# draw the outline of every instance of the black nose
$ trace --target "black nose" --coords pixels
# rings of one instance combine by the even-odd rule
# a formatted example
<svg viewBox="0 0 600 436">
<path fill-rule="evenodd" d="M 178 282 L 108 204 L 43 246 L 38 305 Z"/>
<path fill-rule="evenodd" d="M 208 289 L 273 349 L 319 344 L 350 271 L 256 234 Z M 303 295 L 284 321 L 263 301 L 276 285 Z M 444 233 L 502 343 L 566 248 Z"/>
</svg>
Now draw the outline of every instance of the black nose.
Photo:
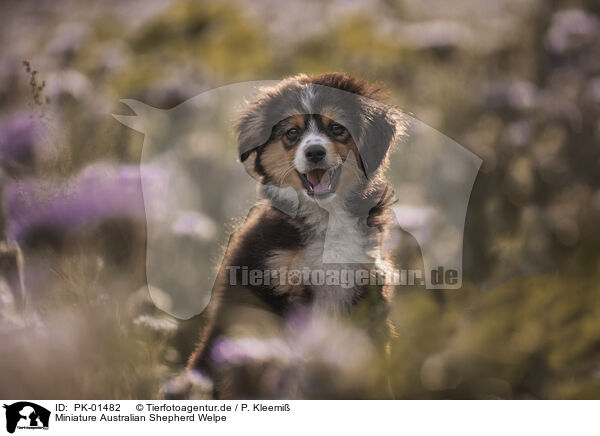
<svg viewBox="0 0 600 436">
<path fill-rule="evenodd" d="M 326 154 L 326 151 L 324 147 L 320 145 L 313 145 L 308 147 L 305 151 L 305 155 L 306 159 L 314 163 L 316 163 L 322 160 Z"/>
</svg>

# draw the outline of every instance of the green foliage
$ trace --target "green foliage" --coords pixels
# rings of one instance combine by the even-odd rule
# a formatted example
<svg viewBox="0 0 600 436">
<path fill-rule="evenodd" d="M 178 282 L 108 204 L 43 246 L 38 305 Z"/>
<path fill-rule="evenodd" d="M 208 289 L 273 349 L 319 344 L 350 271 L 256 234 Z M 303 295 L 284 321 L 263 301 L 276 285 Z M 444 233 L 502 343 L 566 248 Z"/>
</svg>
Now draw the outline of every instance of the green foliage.
<svg viewBox="0 0 600 436">
<path fill-rule="evenodd" d="M 400 63 L 404 61 L 401 49 L 398 44 L 378 34 L 376 24 L 373 19 L 367 16 L 350 14 L 341 17 L 332 28 L 321 34 L 315 35 L 304 41 L 300 41 L 282 62 L 282 68 L 286 74 L 294 74 L 298 71 L 309 73 L 320 73 L 326 71 L 350 71 L 364 76 L 385 77 L 390 76 L 395 66 L 390 59 Z"/>
<path fill-rule="evenodd" d="M 600 394 L 600 379 L 598 375 L 600 324 L 598 313 L 600 309 L 600 287 L 596 279 L 586 279 L 564 275 L 544 275 L 516 278 L 489 292 L 481 293 L 469 285 L 459 291 L 445 291 L 445 304 L 436 304 L 422 291 L 408 292 L 398 298 L 394 315 L 399 337 L 393 342 L 393 383 L 396 395 L 401 397 L 456 398 L 597 398 Z"/>
<path fill-rule="evenodd" d="M 143 27 L 139 33 L 133 37 L 131 42 L 133 50 L 144 58 L 150 54 L 153 58 L 178 60 L 185 59 L 199 60 L 205 67 L 218 74 L 224 74 L 232 78 L 242 77 L 246 72 L 263 73 L 269 70 L 270 54 L 265 48 L 267 41 L 261 28 L 244 17 L 239 8 L 229 3 L 211 2 L 178 1 L 164 13 Z"/>
</svg>

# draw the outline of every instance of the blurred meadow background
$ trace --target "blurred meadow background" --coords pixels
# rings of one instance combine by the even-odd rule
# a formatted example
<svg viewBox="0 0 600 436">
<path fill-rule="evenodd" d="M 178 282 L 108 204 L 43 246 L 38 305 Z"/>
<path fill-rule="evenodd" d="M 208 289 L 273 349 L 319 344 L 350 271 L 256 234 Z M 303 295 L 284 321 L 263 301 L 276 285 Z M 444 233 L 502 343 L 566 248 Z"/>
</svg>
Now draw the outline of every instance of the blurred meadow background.
<svg viewBox="0 0 600 436">
<path fill-rule="evenodd" d="M 252 180 L 239 177 L 234 146 L 221 145 L 208 154 L 189 150 L 188 163 L 198 170 L 194 184 L 211 183 L 241 194 L 225 202 L 217 195 L 195 201 L 171 220 L 147 224 L 139 179 L 143 135 L 119 123 L 111 114 L 133 114 L 119 99 L 136 99 L 156 108 L 169 109 L 202 92 L 236 82 L 279 79 L 299 73 L 350 72 L 388 85 L 391 102 L 458 142 L 483 160 L 470 200 L 465 231 L 462 290 L 433 291 L 405 286 L 397 288 L 392 314 L 398 335 L 391 344 L 391 362 L 377 362 L 358 352 L 353 360 L 343 357 L 362 340 L 359 333 L 326 328 L 302 333 L 302 325 L 286 339 L 298 345 L 258 380 L 267 396 L 309 398 L 387 397 L 380 386 L 386 370 L 395 398 L 600 398 L 600 3 L 592 0 L 499 0 L 491 2 L 394 0 L 306 1 L 245 0 L 55 1 L 6 0 L 0 7 L 0 189 L 2 204 L 0 228 L 0 397 L 16 399 L 111 399 L 158 398 L 191 385 L 202 391 L 208 381 L 180 374 L 202 326 L 202 316 L 182 322 L 157 309 L 149 297 L 145 268 L 147 225 L 158 225 L 191 250 L 218 250 L 217 228 L 233 225 L 232 216 Z M 253 365 L 270 357 L 253 349 L 245 354 Z M 296 353 L 310 353 L 309 366 L 298 369 Z M 395 257 L 404 263 L 402 239 L 397 237 Z M 196 265 L 201 272 L 216 265 Z"/>
</svg>

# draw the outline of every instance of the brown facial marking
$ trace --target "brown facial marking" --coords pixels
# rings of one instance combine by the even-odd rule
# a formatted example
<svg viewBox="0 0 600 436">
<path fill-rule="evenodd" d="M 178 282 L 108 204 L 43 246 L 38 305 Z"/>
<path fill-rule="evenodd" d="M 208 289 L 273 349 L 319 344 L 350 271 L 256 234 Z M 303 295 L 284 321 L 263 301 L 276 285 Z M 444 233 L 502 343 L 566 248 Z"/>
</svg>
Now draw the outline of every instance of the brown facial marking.
<svg viewBox="0 0 600 436">
<path fill-rule="evenodd" d="M 303 116 L 298 115 L 289 118 L 283 121 L 281 127 L 281 137 L 284 144 L 287 148 L 293 147 L 297 141 L 291 140 L 285 134 L 289 129 L 293 128 L 297 128 L 300 134 L 297 136 L 300 137 L 305 128 L 305 121 Z"/>
<path fill-rule="evenodd" d="M 338 122 L 333 118 L 335 114 L 331 112 L 327 112 L 332 116 L 324 115 L 320 115 L 321 127 L 326 131 L 321 133 L 328 134 L 328 144 L 327 151 L 334 154 L 335 160 L 339 161 L 338 157 L 345 161 L 348 152 L 354 144 L 347 130 L 344 135 L 338 138 L 336 137 L 332 137 L 327 131 L 331 123 Z"/>
<path fill-rule="evenodd" d="M 305 120 L 303 116 L 301 115 L 297 115 L 289 118 L 288 121 L 289 123 L 299 127 L 302 129 L 304 129 L 305 125 Z"/>
<path fill-rule="evenodd" d="M 320 118 L 322 123 L 325 128 L 329 127 L 328 126 L 333 120 L 329 117 L 325 115 L 321 115 Z"/>
<path fill-rule="evenodd" d="M 297 147 L 300 143 L 301 135 L 306 126 L 304 115 L 297 115 L 284 120 L 278 128 L 279 136 L 266 145 L 261 157 L 261 164 L 269 177 L 277 186 L 289 186 L 299 191 L 305 189 L 296 171 L 294 160 Z M 334 159 L 337 164 L 343 164 L 351 150 L 358 165 L 348 165 L 341 173 L 336 192 L 340 193 L 356 185 L 364 174 L 361 164 L 357 146 L 347 130 L 344 134 L 336 137 L 327 131 L 331 123 L 336 122 L 335 113 L 329 110 L 328 115 L 320 115 L 320 127 L 324 130 L 320 133 L 327 135 L 326 150 Z M 290 140 L 285 134 L 292 128 L 299 128 L 300 134 L 296 140 Z"/>
<path fill-rule="evenodd" d="M 297 174 L 293 163 L 295 148 L 287 149 L 283 145 L 282 140 L 277 139 L 266 145 L 265 149 L 261 157 L 262 165 L 266 172 L 276 185 L 281 186 L 290 186 L 298 190 L 303 189 L 302 184 Z"/>
<path fill-rule="evenodd" d="M 339 115 L 333 107 L 325 107 L 320 110 L 321 114 L 321 118 L 324 125 L 327 125 L 331 122 L 338 119 Z"/>
</svg>

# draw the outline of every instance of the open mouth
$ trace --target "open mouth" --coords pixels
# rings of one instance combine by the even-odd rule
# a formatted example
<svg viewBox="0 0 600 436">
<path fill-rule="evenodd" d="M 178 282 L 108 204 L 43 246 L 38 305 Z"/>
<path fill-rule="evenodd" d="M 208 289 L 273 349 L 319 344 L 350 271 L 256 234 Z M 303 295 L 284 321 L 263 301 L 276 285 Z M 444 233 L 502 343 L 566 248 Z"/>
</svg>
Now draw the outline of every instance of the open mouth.
<svg viewBox="0 0 600 436">
<path fill-rule="evenodd" d="M 298 173 L 303 185 L 309 196 L 324 196 L 329 194 L 335 192 L 341 172 L 341 164 L 338 167 L 330 169 L 314 169 L 304 174 Z"/>
</svg>

